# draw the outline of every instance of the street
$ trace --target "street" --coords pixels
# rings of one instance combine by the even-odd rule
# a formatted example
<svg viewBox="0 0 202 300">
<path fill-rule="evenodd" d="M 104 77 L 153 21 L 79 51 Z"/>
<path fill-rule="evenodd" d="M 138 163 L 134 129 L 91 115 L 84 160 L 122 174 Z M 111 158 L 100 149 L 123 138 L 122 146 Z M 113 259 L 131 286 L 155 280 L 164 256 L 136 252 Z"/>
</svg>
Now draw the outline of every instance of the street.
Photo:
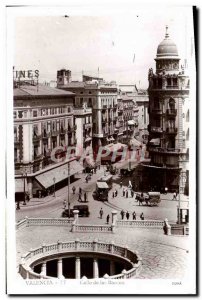
<svg viewBox="0 0 202 300">
<path fill-rule="evenodd" d="M 154 206 L 152 207 L 144 205 L 139 205 L 134 196 L 132 199 L 129 195 L 129 198 L 123 197 L 122 188 L 127 188 L 130 178 L 129 176 L 122 179 L 123 187 L 120 187 L 120 175 L 113 175 L 113 186 L 109 193 L 109 200 L 104 202 L 96 200 L 94 200 L 92 194 L 95 189 L 97 179 L 104 174 L 106 170 L 106 166 L 101 166 L 100 170 L 97 170 L 96 174 L 93 174 L 91 180 L 86 184 L 85 178 L 86 174 L 77 174 L 74 182 L 70 184 L 70 206 L 72 209 L 74 205 L 81 204 L 88 204 L 90 212 L 90 217 L 80 219 L 80 222 L 87 224 L 87 223 L 94 224 L 104 224 L 106 221 L 106 216 L 111 213 L 112 209 L 118 211 L 118 219 L 122 219 L 120 214 L 121 210 L 128 211 L 130 215 L 128 220 L 132 220 L 132 212 L 136 212 L 137 219 L 140 219 L 140 214 L 143 212 L 145 219 L 162 220 L 166 218 L 171 222 L 176 222 L 177 218 L 177 201 L 172 201 L 172 195 L 170 194 L 165 195 L 161 193 L 161 201 L 158 206 Z M 20 210 L 16 210 L 16 222 L 26 217 L 60 217 L 64 209 L 64 200 L 66 200 L 67 202 L 68 188 L 67 186 L 55 192 L 55 197 L 52 195 L 42 198 L 34 198 L 29 201 L 26 206 L 22 205 Z M 87 203 L 78 201 L 79 195 L 79 186 L 82 190 L 82 199 L 84 202 L 83 195 L 85 191 L 87 195 Z M 102 207 L 104 213 L 102 219 L 99 218 L 99 212 Z M 119 168 L 129 163 L 126 161 L 123 163 L 119 163 Z M 113 197 L 113 191 L 117 190 L 118 194 L 117 197 Z M 75 186 L 76 190 L 75 194 L 73 194 L 72 187 Z M 66 203 L 66 208 L 68 207 Z"/>
</svg>

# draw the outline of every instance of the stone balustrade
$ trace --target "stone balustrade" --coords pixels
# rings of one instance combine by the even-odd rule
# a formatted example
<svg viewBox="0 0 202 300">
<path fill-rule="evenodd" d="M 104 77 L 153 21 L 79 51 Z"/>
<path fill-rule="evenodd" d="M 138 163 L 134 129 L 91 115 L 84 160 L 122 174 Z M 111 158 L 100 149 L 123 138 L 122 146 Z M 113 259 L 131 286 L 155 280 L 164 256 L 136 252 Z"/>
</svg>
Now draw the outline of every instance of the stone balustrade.
<svg viewBox="0 0 202 300">
<path fill-rule="evenodd" d="M 63 218 L 27 218 L 26 216 L 26 218 L 20 221 L 16 224 L 16 230 L 20 229 L 24 227 L 35 226 L 67 226 L 71 227 L 72 223 L 73 223 L 73 219 Z"/>
<path fill-rule="evenodd" d="M 162 229 L 163 229 L 164 221 L 158 220 L 118 220 L 117 222 L 117 226 L 120 227 L 130 227 L 145 228 Z"/>
<path fill-rule="evenodd" d="M 131 264 L 132 268 L 127 271 L 123 270 L 121 274 L 118 274 L 110 276 L 106 274 L 108 278 L 116 279 L 120 279 L 133 278 L 139 273 L 142 259 L 137 252 L 131 250 L 126 247 L 119 246 L 114 244 L 114 242 L 108 243 L 101 241 L 93 240 L 95 241 L 81 241 L 78 239 L 74 241 L 62 242 L 58 241 L 57 243 L 48 245 L 43 244 L 40 248 L 32 249 L 23 256 L 21 257 L 21 261 L 19 265 L 19 272 L 21 276 L 25 279 L 50 278 L 54 278 L 49 276 L 48 276 L 42 272 L 40 274 L 33 271 L 32 267 L 33 267 L 37 261 L 37 264 L 45 262 L 52 257 L 57 255 L 57 258 L 61 265 L 61 258 L 67 257 L 69 252 L 71 256 L 73 252 L 77 260 L 79 259 L 79 253 L 89 253 L 90 252 L 92 256 L 96 253 L 96 258 L 98 254 L 103 255 L 107 254 L 113 257 L 120 258 L 125 260 Z M 60 275 L 62 275 L 62 271 L 60 271 Z M 62 270 L 62 268 L 59 269 Z"/>
<path fill-rule="evenodd" d="M 106 233 L 107 232 L 111 232 L 109 233 L 113 232 L 113 227 L 108 225 L 88 225 L 84 224 L 86 225 L 76 224 L 72 224 L 72 232 L 102 232 Z"/>
</svg>

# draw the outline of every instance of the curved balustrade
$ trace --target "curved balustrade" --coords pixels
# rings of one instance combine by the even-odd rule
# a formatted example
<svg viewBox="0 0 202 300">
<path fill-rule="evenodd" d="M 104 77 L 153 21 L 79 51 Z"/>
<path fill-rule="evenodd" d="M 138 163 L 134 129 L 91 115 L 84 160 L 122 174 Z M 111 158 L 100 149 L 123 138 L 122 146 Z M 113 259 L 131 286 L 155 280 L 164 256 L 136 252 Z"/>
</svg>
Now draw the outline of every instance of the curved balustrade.
<svg viewBox="0 0 202 300">
<path fill-rule="evenodd" d="M 121 274 L 117 274 L 112 276 L 108 276 L 108 278 L 117 279 L 123 279 L 135 277 L 139 273 L 141 264 L 141 258 L 137 252 L 129 250 L 127 247 L 118 246 L 113 243 L 108 243 L 95 240 L 90 242 L 91 241 L 86 241 L 74 240 L 76 241 L 62 242 L 58 241 L 57 243 L 48 245 L 43 244 L 42 246 L 36 249 L 32 249 L 21 258 L 21 262 L 19 265 L 19 272 L 21 276 L 25 279 L 50 278 L 54 278 L 43 274 L 38 274 L 31 269 L 35 262 L 39 263 L 56 256 L 59 258 L 63 257 L 73 252 L 75 254 L 75 258 L 81 251 L 82 253 L 86 252 L 87 253 L 92 252 L 92 254 L 107 254 L 112 256 L 115 256 L 128 261 L 132 265 L 131 269 L 127 271 L 123 270 Z"/>
</svg>

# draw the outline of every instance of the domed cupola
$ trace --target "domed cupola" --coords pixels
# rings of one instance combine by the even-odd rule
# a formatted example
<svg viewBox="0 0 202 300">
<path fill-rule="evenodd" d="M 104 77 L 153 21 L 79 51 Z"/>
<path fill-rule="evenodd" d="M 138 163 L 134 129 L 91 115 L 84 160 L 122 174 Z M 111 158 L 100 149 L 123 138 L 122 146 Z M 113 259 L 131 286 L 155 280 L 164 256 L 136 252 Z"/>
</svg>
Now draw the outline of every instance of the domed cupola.
<svg viewBox="0 0 202 300">
<path fill-rule="evenodd" d="M 177 47 L 175 43 L 170 39 L 168 32 L 168 26 L 166 26 L 166 32 L 164 40 L 158 45 L 156 59 L 156 69 L 157 73 L 158 73 L 164 70 L 169 71 L 178 71 L 179 69 L 179 59 Z"/>
</svg>

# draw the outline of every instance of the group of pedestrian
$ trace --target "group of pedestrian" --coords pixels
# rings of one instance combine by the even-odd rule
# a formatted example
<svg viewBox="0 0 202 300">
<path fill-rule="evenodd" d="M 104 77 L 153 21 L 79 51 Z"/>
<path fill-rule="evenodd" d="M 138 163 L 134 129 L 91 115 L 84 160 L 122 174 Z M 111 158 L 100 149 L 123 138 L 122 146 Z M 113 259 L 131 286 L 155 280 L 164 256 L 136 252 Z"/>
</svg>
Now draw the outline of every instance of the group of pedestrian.
<svg viewBox="0 0 202 300">
<path fill-rule="evenodd" d="M 83 202 L 82 196 L 82 192 L 83 192 L 81 187 L 79 187 L 79 195 L 78 200 L 79 202 Z M 85 191 L 83 195 L 84 199 L 84 202 L 87 202 L 87 194 Z M 71 189 L 73 190 L 73 194 L 75 194 L 75 187 L 74 187 Z M 74 190 L 72 189 L 74 188 Z"/>
<path fill-rule="evenodd" d="M 123 192 L 122 193 L 123 197 L 129 198 L 129 194 L 130 192 L 130 197 L 133 198 L 134 196 L 134 191 L 131 189 L 132 190 L 123 188 Z"/>
<path fill-rule="evenodd" d="M 101 220 L 103 217 L 103 209 L 101 208 L 99 212 L 100 218 Z M 109 213 L 106 218 L 106 223 L 109 224 L 110 217 Z"/>
<path fill-rule="evenodd" d="M 118 196 L 118 192 L 115 188 L 115 191 L 112 192 L 112 197 L 114 198 Z"/>
<path fill-rule="evenodd" d="M 122 221 L 123 220 L 124 220 L 125 215 L 127 220 L 129 220 L 130 216 L 130 213 L 127 211 L 126 213 L 123 209 L 120 214 L 121 214 Z M 136 214 L 135 210 L 132 214 L 132 219 L 135 220 L 136 220 Z M 140 215 L 140 219 L 143 220 L 144 220 L 144 216 L 143 211 Z"/>
</svg>

